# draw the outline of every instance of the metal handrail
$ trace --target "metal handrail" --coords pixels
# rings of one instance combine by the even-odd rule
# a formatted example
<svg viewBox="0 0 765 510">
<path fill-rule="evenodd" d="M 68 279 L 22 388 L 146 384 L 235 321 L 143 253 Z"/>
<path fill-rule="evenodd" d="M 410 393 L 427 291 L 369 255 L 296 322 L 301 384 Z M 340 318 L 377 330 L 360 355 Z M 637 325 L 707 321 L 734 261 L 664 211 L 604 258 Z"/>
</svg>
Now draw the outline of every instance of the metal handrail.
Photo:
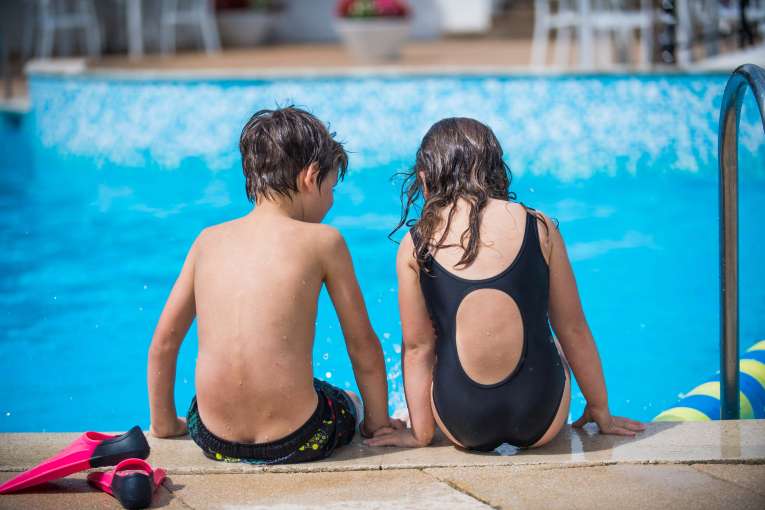
<svg viewBox="0 0 765 510">
<path fill-rule="evenodd" d="M 762 122 L 765 130 L 765 70 L 753 64 L 744 64 L 736 69 L 727 82 L 722 101 L 720 116 L 718 152 L 720 179 L 721 307 L 721 354 L 720 361 L 721 383 L 721 419 L 738 419 L 740 414 L 739 387 L 739 357 L 738 226 L 738 131 L 740 114 L 743 98 L 748 86 L 752 91 L 758 106 Z"/>
</svg>

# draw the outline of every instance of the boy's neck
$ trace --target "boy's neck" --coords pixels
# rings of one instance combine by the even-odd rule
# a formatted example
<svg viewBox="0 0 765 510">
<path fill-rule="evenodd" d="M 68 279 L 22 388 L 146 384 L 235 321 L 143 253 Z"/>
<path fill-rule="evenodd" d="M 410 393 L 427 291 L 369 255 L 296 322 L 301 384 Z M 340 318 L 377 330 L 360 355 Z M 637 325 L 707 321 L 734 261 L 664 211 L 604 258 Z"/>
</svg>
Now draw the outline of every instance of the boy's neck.
<svg viewBox="0 0 765 510">
<path fill-rule="evenodd" d="M 305 216 L 302 202 L 296 197 L 289 198 L 280 196 L 277 198 L 260 198 L 256 201 L 256 205 L 250 214 L 287 217 L 299 221 L 305 221 Z"/>
</svg>

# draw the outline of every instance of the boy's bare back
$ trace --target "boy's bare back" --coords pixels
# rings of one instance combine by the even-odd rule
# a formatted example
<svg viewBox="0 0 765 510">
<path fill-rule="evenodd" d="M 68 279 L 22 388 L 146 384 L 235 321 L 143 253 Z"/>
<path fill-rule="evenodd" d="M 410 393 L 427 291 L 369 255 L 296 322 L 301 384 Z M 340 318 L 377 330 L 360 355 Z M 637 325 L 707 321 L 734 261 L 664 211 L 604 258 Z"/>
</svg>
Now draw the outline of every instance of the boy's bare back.
<svg viewBox="0 0 765 510">
<path fill-rule="evenodd" d="M 325 264 L 339 235 L 332 227 L 302 222 L 283 217 L 254 212 L 245 217 L 206 229 L 195 244 L 194 282 L 199 342 L 199 354 L 196 367 L 197 403 L 208 428 L 224 439 L 245 443 L 264 442 L 284 436 L 306 422 L 316 407 L 317 396 L 313 386 L 312 355 L 318 297 L 326 271 Z"/>
</svg>

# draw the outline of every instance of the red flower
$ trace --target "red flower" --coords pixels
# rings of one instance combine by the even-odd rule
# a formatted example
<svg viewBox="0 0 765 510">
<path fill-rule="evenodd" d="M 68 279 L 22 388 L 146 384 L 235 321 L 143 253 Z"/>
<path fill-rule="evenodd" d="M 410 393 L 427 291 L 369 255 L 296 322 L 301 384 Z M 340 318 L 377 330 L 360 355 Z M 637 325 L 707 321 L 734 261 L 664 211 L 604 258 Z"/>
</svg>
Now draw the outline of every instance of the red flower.
<svg viewBox="0 0 765 510">
<path fill-rule="evenodd" d="M 375 6 L 379 16 L 406 16 L 408 12 L 407 6 L 398 0 L 375 0 Z"/>
<path fill-rule="evenodd" d="M 361 18 L 372 17 L 404 17 L 409 15 L 409 7 L 401 0 L 338 0 L 336 11 L 338 16 L 345 17 Z"/>
</svg>

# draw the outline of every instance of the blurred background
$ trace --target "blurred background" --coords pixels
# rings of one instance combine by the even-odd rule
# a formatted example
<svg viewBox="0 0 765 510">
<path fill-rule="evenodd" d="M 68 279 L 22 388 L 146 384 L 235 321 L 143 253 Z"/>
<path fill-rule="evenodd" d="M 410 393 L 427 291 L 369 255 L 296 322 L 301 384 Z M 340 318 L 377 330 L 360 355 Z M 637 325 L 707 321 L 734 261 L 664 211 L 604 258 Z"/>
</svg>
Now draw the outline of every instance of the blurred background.
<svg viewBox="0 0 765 510">
<path fill-rule="evenodd" d="M 5 98 L 25 95 L 23 68 L 31 59 L 85 56 L 89 67 L 223 68 L 250 69 L 291 66 L 332 67 L 394 60 L 404 66 L 440 65 L 483 66 L 568 70 L 612 70 L 622 68 L 714 69 L 731 65 L 737 54 L 747 61 L 763 61 L 762 38 L 765 21 L 765 0 L 411 0 L 405 5 L 406 12 L 384 11 L 385 5 L 397 2 L 346 2 L 352 9 L 334 0 L 6 0 L 0 4 L 1 56 Z M 376 21 L 376 26 L 361 30 L 352 24 L 354 20 Z M 376 3 L 383 5 L 383 11 L 375 12 Z"/>
</svg>

